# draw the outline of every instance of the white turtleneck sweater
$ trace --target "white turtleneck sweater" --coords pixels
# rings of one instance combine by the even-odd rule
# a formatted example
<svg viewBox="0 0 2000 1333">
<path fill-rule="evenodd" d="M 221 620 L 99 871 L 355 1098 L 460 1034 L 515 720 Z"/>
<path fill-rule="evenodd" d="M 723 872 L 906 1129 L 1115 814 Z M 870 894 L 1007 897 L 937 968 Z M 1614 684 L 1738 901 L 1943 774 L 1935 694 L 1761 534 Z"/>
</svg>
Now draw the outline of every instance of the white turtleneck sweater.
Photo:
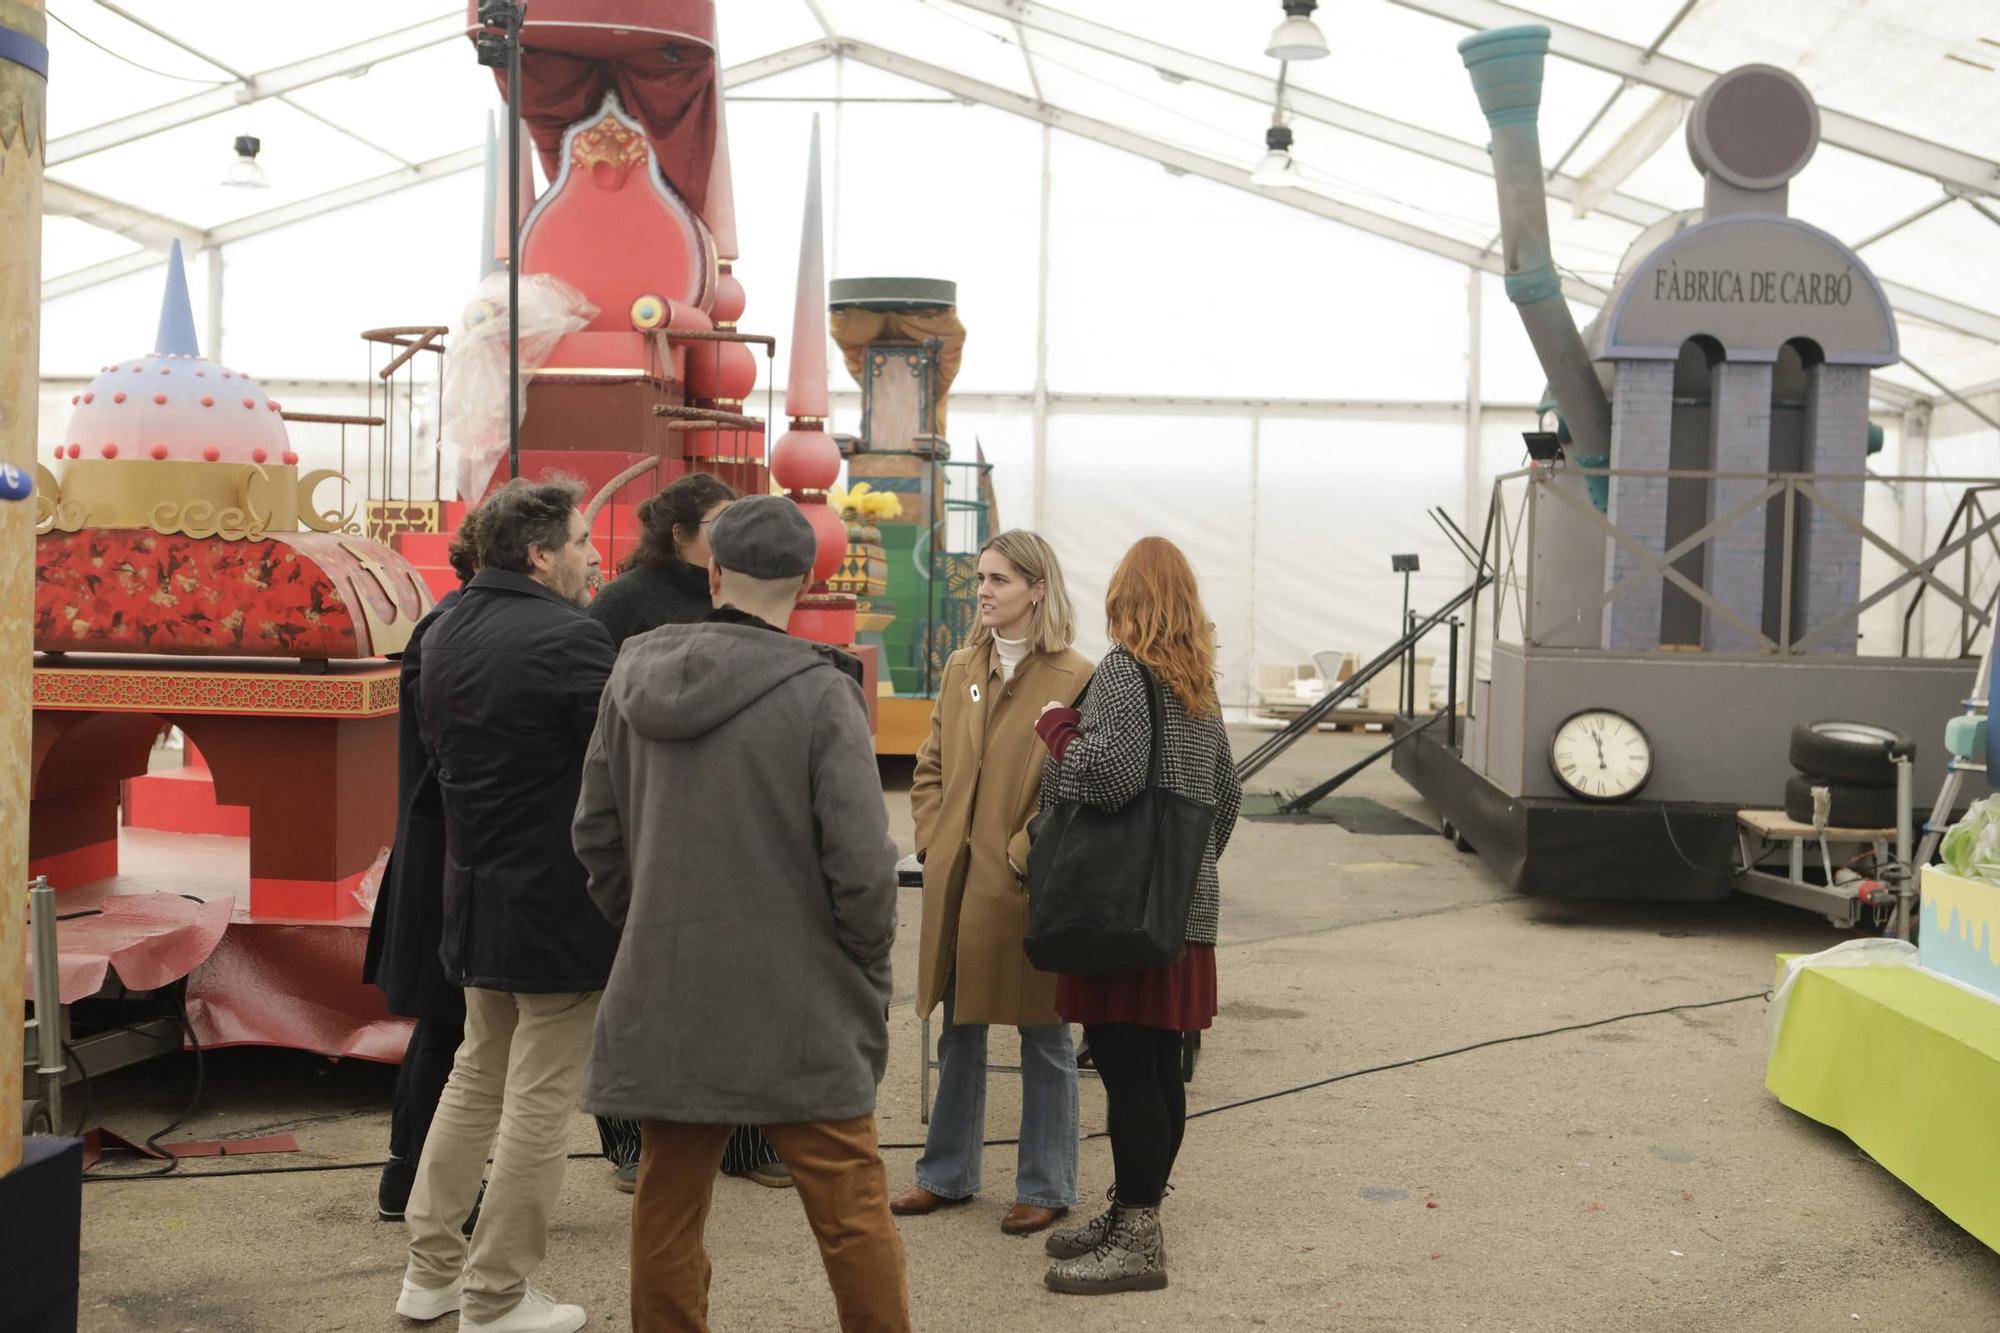
<svg viewBox="0 0 2000 1333">
<path fill-rule="evenodd" d="M 1003 683 L 1010 683 L 1021 663 L 1027 655 L 1028 644 L 1026 639 L 1012 640 L 995 635 L 994 641 L 1001 668 Z"/>
</svg>

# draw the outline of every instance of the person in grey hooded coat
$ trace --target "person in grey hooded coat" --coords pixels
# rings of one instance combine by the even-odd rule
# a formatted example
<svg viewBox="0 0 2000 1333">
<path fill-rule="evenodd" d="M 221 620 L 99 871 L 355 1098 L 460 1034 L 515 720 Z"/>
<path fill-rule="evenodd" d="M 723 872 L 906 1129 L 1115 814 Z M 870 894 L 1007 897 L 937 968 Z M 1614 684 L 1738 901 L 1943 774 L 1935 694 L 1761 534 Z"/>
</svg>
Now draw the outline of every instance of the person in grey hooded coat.
<svg viewBox="0 0 2000 1333">
<path fill-rule="evenodd" d="M 634 1329 L 704 1329 L 709 1267 L 700 1240 L 714 1177 L 733 1125 L 760 1125 L 791 1172 L 821 1249 L 844 1329 L 907 1329 L 902 1247 L 891 1220 L 873 1113 L 886 1058 L 896 904 L 896 867 L 863 699 L 839 652 L 781 631 L 813 565 L 815 535 L 795 504 L 780 497 L 751 497 L 726 508 L 710 528 L 711 579 L 718 611 L 702 623 L 664 626 L 628 640 L 603 695 L 572 831 L 594 901 L 622 935 L 597 1018 L 583 1104 L 590 1112 L 640 1121 L 642 1145 L 633 1211 L 631 1290 Z"/>
</svg>

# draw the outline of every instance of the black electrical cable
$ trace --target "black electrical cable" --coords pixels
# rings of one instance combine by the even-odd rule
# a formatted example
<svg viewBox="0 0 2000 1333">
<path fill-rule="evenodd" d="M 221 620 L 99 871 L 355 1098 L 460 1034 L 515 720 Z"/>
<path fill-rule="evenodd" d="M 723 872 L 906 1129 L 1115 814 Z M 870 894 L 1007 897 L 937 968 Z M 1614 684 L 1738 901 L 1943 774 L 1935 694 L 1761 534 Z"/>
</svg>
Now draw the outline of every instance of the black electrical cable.
<svg viewBox="0 0 2000 1333">
<path fill-rule="evenodd" d="M 1354 1070 L 1187 1113 L 1189 1121 L 1305 1092 L 1360 1077 L 1406 1068 L 1480 1050 L 1596 1028 L 1647 1017 L 1726 1006 L 1770 997 L 1770 990 L 1713 1000 L 1678 1004 L 1491 1039 L 1433 1053 Z M 382 1168 L 387 1163 L 379 1161 L 248 1168 L 180 1173 L 181 1180 L 227 1176 L 253 1176 Z M 911 1151 L 925 1149 L 926 1143 L 879 1143 L 880 1151 Z M 163 1173 L 136 1173 L 131 1176 L 86 1176 L 86 1180 L 165 1178 Z M 1018 1139 L 985 1139 L 983 1147 L 1014 1146 Z M 568 1160 L 601 1160 L 602 1153 L 568 1153 Z M 1086 1140 L 1108 1137 L 1108 1131 L 1097 1131 L 1083 1136 Z"/>
<path fill-rule="evenodd" d="M 197 1109 L 205 1088 L 205 1064 L 204 1053 L 187 1015 L 185 1000 L 185 981 L 176 989 L 176 999 L 181 1026 L 194 1056 L 194 1076 L 188 1100 L 178 1116 L 143 1140 L 144 1148 L 160 1153 L 159 1141 L 191 1119 Z M 157 1167 L 144 1170 L 104 1173 L 94 1170 L 85 1172 L 85 1179 L 103 1179 L 108 1180 L 161 1178 L 174 1174 L 180 1165 L 179 1157 L 167 1151 L 164 1161 Z"/>
<path fill-rule="evenodd" d="M 51 10 L 47 17 L 83 41 L 107 55 L 129 66 L 158 77 L 176 81 L 217 87 L 239 82 L 234 79 L 214 79 L 175 74 L 147 65 L 120 53 L 83 32 Z"/>
<path fill-rule="evenodd" d="M 78 1086 L 82 1093 L 82 1110 L 75 1136 L 81 1137 L 89 1127 L 94 1114 L 94 1107 L 90 1076 L 87 1067 L 77 1052 L 68 1041 L 63 1041 L 60 1048 L 67 1059 L 75 1064 L 78 1071 Z M 61 1127 L 55 1125 L 55 1131 L 61 1133 Z"/>
<path fill-rule="evenodd" d="M 1667 807 L 1662 804 L 1659 808 L 1664 827 L 1673 850 L 1682 862 L 1696 872 L 1713 877 L 1733 876 L 1740 871 L 1733 863 L 1728 867 L 1720 870 L 1702 866 L 1693 861 L 1682 848 L 1672 828 Z"/>
</svg>

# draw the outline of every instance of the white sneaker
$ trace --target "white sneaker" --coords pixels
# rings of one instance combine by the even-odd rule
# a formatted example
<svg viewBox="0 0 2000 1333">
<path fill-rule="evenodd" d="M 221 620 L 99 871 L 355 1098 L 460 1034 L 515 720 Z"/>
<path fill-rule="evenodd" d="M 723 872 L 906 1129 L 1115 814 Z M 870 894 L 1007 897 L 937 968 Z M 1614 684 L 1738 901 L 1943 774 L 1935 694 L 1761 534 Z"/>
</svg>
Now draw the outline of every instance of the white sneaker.
<svg viewBox="0 0 2000 1333">
<path fill-rule="evenodd" d="M 406 1273 L 396 1308 L 398 1314 L 418 1322 L 428 1322 L 461 1309 L 463 1287 L 462 1280 L 455 1280 L 443 1288 L 428 1288 L 416 1286 Z"/>
<path fill-rule="evenodd" d="M 584 1309 L 576 1305 L 557 1303 L 531 1286 L 522 1300 L 504 1315 L 490 1322 L 475 1322 L 462 1316 L 459 1327 L 465 1333 L 574 1333 L 585 1325 L 588 1317 Z"/>
</svg>

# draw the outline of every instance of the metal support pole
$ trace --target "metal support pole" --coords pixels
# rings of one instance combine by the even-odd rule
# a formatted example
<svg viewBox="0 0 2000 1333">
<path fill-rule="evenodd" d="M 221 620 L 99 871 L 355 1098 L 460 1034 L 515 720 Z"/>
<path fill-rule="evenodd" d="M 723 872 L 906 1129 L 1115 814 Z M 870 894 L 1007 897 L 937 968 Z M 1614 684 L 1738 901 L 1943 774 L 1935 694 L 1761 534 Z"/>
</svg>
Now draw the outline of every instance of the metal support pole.
<svg viewBox="0 0 2000 1333">
<path fill-rule="evenodd" d="M 38 877 L 30 883 L 29 896 L 34 965 L 35 1025 L 37 1040 L 37 1073 L 50 1125 L 57 1133 L 64 1122 L 61 1103 L 63 1074 L 62 1027 L 59 981 L 56 896 L 45 877 Z"/>
<path fill-rule="evenodd" d="M 1912 864 L 1913 848 L 1913 810 L 1914 754 L 1908 746 L 1891 753 L 1896 772 L 1897 810 L 1895 935 L 1899 940 L 1908 941 L 1912 934 L 1912 920 L 1917 890 L 1917 868 Z"/>
<path fill-rule="evenodd" d="M 520 476 L 519 451 L 520 398 L 519 319 L 521 148 L 521 32 L 527 6 L 526 0 L 506 6 L 504 21 L 507 78 L 508 232 L 508 463 L 510 479 Z"/>
<path fill-rule="evenodd" d="M 1461 622 L 1457 615 L 1448 620 L 1448 665 L 1446 707 L 1446 720 L 1447 744 L 1455 752 L 1458 747 L 1457 706 L 1458 690 L 1459 641 Z"/>
<path fill-rule="evenodd" d="M 1416 633 L 1416 615 L 1412 612 L 1406 612 L 1405 633 L 1408 637 L 1401 694 L 1404 717 L 1414 716 L 1415 708 L 1414 674 L 1418 648 Z"/>
</svg>

